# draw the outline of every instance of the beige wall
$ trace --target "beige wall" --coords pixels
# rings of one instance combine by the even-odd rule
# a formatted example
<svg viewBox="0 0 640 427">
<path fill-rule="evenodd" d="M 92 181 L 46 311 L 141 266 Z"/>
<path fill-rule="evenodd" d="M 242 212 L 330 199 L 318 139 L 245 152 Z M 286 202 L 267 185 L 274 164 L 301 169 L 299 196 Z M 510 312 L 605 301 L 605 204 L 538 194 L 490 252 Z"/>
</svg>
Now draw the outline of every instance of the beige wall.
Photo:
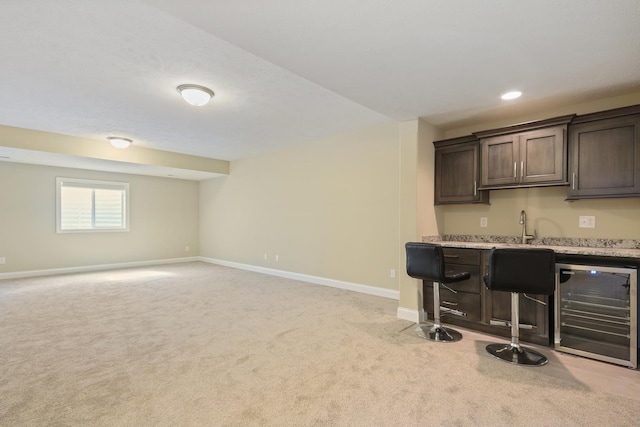
<svg viewBox="0 0 640 427">
<path fill-rule="evenodd" d="M 445 138 L 451 138 L 468 135 L 476 131 L 494 129 L 520 123 L 557 117 L 572 114 L 584 114 L 633 105 L 640 104 L 640 92 L 636 92 L 614 97 L 604 98 L 592 101 L 572 104 L 567 104 L 560 107 L 543 110 L 536 114 L 521 115 L 513 118 L 482 122 L 478 122 L 472 125 L 450 129 L 445 131 Z"/>
<path fill-rule="evenodd" d="M 400 296 L 400 307 L 410 310 L 416 310 L 421 313 L 423 307 L 422 290 L 422 281 L 406 276 L 406 257 L 404 243 L 411 241 L 420 241 L 420 236 L 439 234 L 438 223 L 435 213 L 433 202 L 434 151 L 433 140 L 441 139 L 443 135 L 439 129 L 421 120 L 400 123 L 401 180 L 399 189 L 401 213 L 400 218 L 400 241 L 398 247 L 400 263 L 399 288 Z"/>
<path fill-rule="evenodd" d="M 160 260 L 198 255 L 198 182 L 133 175 L 129 175 L 0 162 L 0 257 L 6 257 L 6 265 L 0 265 L 0 273 L 99 265 L 104 264 Z M 55 222 L 55 180 L 57 176 L 104 180 L 125 181 L 130 183 L 130 232 L 100 233 L 75 233 L 57 234 Z M 185 251 L 186 246 L 190 246 L 190 252 Z"/>
<path fill-rule="evenodd" d="M 0 125 L 0 147 L 6 147 L 20 150 L 76 157 L 83 157 L 100 160 L 114 161 L 146 166 L 150 165 L 170 168 L 178 170 L 185 170 L 224 174 L 228 174 L 229 162 L 220 160 L 200 157 L 140 147 L 134 143 L 125 150 L 114 148 L 104 140 L 97 140 L 34 130 Z"/>
<path fill-rule="evenodd" d="M 521 227 L 518 223 L 520 210 L 524 209 L 527 213 L 527 231 L 536 229 L 538 237 L 610 238 L 615 239 L 640 239 L 640 198 L 566 201 L 566 187 L 548 187 L 544 188 L 493 190 L 490 194 L 491 205 L 450 205 L 437 207 L 440 232 L 446 234 L 501 235 L 516 236 L 521 233 Z M 582 114 L 631 105 L 640 104 L 640 93 L 604 99 L 593 102 L 569 105 L 534 116 L 524 116 L 509 122 L 503 121 L 477 124 L 473 126 L 446 131 L 447 138 L 469 134 L 474 131 L 495 128 L 511 124 L 575 113 Z M 578 228 L 578 219 L 580 215 L 596 216 L 596 229 Z M 480 220 L 483 216 L 488 218 L 488 227 L 480 228 Z M 430 163 L 422 166 L 426 169 L 430 168 Z"/>
<path fill-rule="evenodd" d="M 544 188 L 497 190 L 491 191 L 491 205 L 472 205 L 442 206 L 437 208 L 444 212 L 442 222 L 444 234 L 496 235 L 503 236 L 519 236 L 522 230 L 519 220 L 520 211 L 524 209 L 527 214 L 527 233 L 536 230 L 536 237 L 608 238 L 613 239 L 640 239 L 640 198 L 565 201 L 567 187 L 548 187 Z M 596 229 L 578 228 L 578 219 L 580 215 L 596 216 Z M 488 217 L 488 227 L 480 228 L 480 217 Z"/>
<path fill-rule="evenodd" d="M 390 123 L 269 153 L 258 157 L 232 162 L 230 176 L 203 181 L 200 186 L 200 250 L 201 256 L 395 290 L 401 270 L 398 257 L 399 231 L 399 170 L 398 123 Z M 390 277 L 390 269 L 398 271 L 395 279 Z"/>
</svg>

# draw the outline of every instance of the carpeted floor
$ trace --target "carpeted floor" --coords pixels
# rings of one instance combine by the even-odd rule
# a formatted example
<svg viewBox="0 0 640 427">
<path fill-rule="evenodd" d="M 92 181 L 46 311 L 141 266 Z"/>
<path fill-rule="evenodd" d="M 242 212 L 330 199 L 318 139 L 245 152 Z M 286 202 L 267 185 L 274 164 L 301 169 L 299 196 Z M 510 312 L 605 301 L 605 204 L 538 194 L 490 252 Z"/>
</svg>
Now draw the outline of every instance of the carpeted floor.
<svg viewBox="0 0 640 427">
<path fill-rule="evenodd" d="M 542 349 L 551 359 L 548 366 L 537 368 L 516 367 L 493 358 L 483 351 L 487 342 L 504 340 L 463 330 L 463 341 L 445 344 L 423 341 L 414 336 L 412 323 L 396 319 L 397 301 L 202 263 L 190 263 L 95 273 L 0 281 L 0 426 L 282 426 L 572 426 L 637 425 L 640 414 L 640 374 L 636 371 Z"/>
</svg>

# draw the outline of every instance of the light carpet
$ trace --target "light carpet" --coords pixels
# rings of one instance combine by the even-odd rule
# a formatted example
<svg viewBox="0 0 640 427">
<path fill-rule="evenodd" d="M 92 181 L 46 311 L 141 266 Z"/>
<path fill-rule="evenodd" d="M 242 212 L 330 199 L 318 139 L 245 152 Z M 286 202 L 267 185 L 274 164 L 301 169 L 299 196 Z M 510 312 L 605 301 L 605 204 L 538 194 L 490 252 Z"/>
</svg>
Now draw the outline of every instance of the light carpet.
<svg viewBox="0 0 640 427">
<path fill-rule="evenodd" d="M 640 376 L 633 370 L 541 349 L 551 360 L 546 367 L 527 368 L 510 365 L 485 354 L 484 345 L 505 340 L 462 330 L 464 339 L 457 343 L 433 343 L 414 337 L 412 323 L 396 319 L 397 301 L 204 263 L 190 263 L 83 274 L 0 281 L 0 426 L 508 426 L 573 426 L 638 425 L 640 393 Z M 577 374 L 595 364 L 605 365 L 605 382 L 581 380 Z"/>
</svg>

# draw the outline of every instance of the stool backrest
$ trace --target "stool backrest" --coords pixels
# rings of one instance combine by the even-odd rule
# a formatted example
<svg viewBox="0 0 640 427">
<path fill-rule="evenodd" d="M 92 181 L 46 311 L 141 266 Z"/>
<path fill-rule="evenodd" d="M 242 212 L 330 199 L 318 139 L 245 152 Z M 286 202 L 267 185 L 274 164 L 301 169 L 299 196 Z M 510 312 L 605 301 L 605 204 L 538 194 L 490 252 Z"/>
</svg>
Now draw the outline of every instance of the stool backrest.
<svg viewBox="0 0 640 427">
<path fill-rule="evenodd" d="M 536 248 L 528 249 L 494 248 L 490 251 L 488 275 L 484 279 L 489 290 L 545 295 L 553 295 L 555 287 L 555 254 L 553 250 Z"/>
<path fill-rule="evenodd" d="M 444 280 L 445 270 L 444 256 L 442 247 L 438 245 L 425 243 L 413 242 L 409 242 L 405 244 L 406 254 L 406 269 L 409 276 L 419 279 L 441 282 Z"/>
</svg>

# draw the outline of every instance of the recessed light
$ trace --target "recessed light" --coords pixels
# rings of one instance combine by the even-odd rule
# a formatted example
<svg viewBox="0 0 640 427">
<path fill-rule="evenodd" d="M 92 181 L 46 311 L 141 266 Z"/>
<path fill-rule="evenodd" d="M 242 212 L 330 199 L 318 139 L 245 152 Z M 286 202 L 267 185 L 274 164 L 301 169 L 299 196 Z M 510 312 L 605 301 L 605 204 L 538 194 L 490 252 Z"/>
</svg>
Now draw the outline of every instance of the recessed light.
<svg viewBox="0 0 640 427">
<path fill-rule="evenodd" d="M 511 91 L 502 95 L 501 98 L 504 100 L 512 100 L 518 98 L 522 95 L 522 92 L 518 91 Z"/>
<path fill-rule="evenodd" d="M 127 138 L 119 137 L 107 137 L 107 138 L 114 147 L 119 148 L 127 148 L 132 142 L 132 140 Z"/>
<path fill-rule="evenodd" d="M 192 84 L 184 84 L 177 87 L 178 92 L 182 95 L 183 99 L 188 103 L 195 106 L 202 106 L 207 104 L 214 95 L 213 91 L 203 86 Z"/>
</svg>

